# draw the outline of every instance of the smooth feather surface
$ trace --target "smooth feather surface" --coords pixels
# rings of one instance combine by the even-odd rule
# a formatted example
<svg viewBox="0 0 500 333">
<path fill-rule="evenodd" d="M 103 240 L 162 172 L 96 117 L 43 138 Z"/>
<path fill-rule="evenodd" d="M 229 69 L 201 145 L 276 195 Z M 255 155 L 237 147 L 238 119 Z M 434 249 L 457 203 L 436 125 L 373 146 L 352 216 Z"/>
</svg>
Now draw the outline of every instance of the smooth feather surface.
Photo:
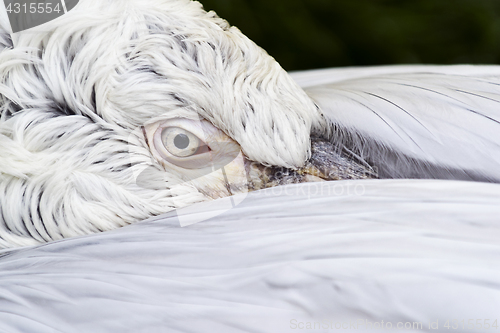
<svg viewBox="0 0 500 333">
<path fill-rule="evenodd" d="M 292 74 L 318 106 L 327 120 L 322 129 L 314 105 L 274 61 L 228 24 L 191 1 L 132 1 L 122 8 L 98 1 L 86 0 L 76 10 L 50 25 L 51 33 L 16 35 L 16 48 L 1 52 L 2 109 L 0 119 L 0 139 L 2 186 L 3 246 L 26 245 L 108 229 L 197 201 L 194 191 L 163 193 L 137 188 L 129 164 L 130 145 L 149 160 L 145 143 L 129 135 L 131 130 L 168 111 L 170 117 L 181 117 L 180 107 L 206 118 L 237 140 L 250 157 L 267 165 L 299 166 L 308 155 L 308 133 L 321 134 L 331 127 L 333 140 L 376 166 L 381 177 L 449 178 L 500 181 L 499 68 L 482 66 L 435 67 L 423 66 L 333 69 Z M 369 330 L 367 322 L 421 323 L 423 329 L 438 319 L 441 329 L 447 320 L 497 319 L 500 304 L 500 205 L 500 185 L 457 181 L 374 180 L 330 182 L 279 187 L 252 193 L 237 207 L 205 221 L 182 228 L 175 212 L 116 230 L 78 238 L 57 241 L 40 246 L 0 252 L 0 332 L 292 332 L 308 321 L 333 330 L 336 323 L 355 322 L 358 330 Z M 232 197 L 192 206 L 183 214 L 207 215 Z M 186 196 L 181 206 L 169 203 L 169 196 Z M 11 47 L 10 35 L 0 33 L 0 45 Z M 101 218 L 100 228 L 76 223 Z"/>
<path fill-rule="evenodd" d="M 394 178 L 412 177 L 417 178 L 445 178 L 472 180 L 500 181 L 500 66 L 395 66 L 387 67 L 333 69 L 292 73 L 295 79 L 321 108 L 326 118 L 334 126 L 333 141 L 354 150 L 377 167 L 381 177 Z"/>
<path fill-rule="evenodd" d="M 363 321 L 392 323 L 421 322 L 424 328 L 438 319 L 441 329 L 446 320 L 476 318 L 496 320 L 500 303 L 500 223 L 500 185 L 470 182 L 423 180 L 372 180 L 313 183 L 274 188 L 252 193 L 237 207 L 209 220 L 182 228 L 174 213 L 109 232 L 59 241 L 36 247 L 3 252 L 0 261 L 0 332 L 282 332 L 295 331 L 294 323 Z M 195 204 L 192 214 L 203 213 L 206 208 L 197 209 Z M 357 331 L 370 328 L 359 326 Z"/>
</svg>

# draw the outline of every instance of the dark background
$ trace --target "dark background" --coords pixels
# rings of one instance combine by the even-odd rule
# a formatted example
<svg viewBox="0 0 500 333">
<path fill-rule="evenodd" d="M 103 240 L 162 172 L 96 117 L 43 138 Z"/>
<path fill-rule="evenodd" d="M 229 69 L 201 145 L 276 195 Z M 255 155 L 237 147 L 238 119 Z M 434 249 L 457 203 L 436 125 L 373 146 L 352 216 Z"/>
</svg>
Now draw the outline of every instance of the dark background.
<svg viewBox="0 0 500 333">
<path fill-rule="evenodd" d="M 287 70 L 293 70 L 345 66 L 354 66 L 392 64 L 452 64 L 456 63 L 493 64 L 500 64 L 500 0 L 296 0 L 201 0 L 206 10 L 214 10 L 272 55 Z"/>
</svg>

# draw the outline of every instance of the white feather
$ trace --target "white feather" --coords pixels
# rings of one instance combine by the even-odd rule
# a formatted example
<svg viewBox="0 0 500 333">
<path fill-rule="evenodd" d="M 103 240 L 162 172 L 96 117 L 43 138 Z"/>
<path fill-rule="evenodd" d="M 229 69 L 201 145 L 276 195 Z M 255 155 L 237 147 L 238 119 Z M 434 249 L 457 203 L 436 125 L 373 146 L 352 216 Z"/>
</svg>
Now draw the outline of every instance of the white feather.
<svg viewBox="0 0 500 333">
<path fill-rule="evenodd" d="M 184 182 L 153 160 L 140 128 L 150 122 L 181 117 L 196 119 L 203 117 L 237 141 L 246 156 L 263 164 L 296 167 L 303 165 L 310 154 L 309 134 L 312 128 L 319 128 L 320 116 L 314 104 L 273 58 L 233 27 L 212 12 L 205 12 L 199 2 L 185 0 L 147 0 L 113 1 L 81 0 L 75 8 L 66 14 L 39 27 L 10 35 L 5 11 L 0 16 L 0 43 L 7 47 L 0 53 L 0 247 L 27 245 L 115 228 L 180 207 L 208 199 L 195 185 Z M 135 174 L 145 165 L 151 165 L 156 188 L 144 188 L 137 184 Z M 177 189 L 171 188 L 173 183 L 180 184 Z"/>
<path fill-rule="evenodd" d="M 449 178 L 500 181 L 500 66 L 396 66 L 388 67 L 333 69 L 293 73 L 292 75 L 314 101 L 319 105 L 328 121 L 334 125 L 333 141 L 359 151 L 360 155 L 377 166 L 382 177 Z"/>
<path fill-rule="evenodd" d="M 5 332 L 265 332 L 295 332 L 294 323 L 303 322 L 391 322 L 395 328 L 398 322 L 420 322 L 426 331 L 429 324 L 439 321 L 440 332 L 447 321 L 481 319 L 499 320 L 500 296 L 500 234 L 499 215 L 500 185 L 472 182 L 421 180 L 373 180 L 312 183 L 274 188 L 252 193 L 239 206 L 207 221 L 181 228 L 175 213 L 108 232 L 55 242 L 37 247 L 3 252 L 0 262 L 0 331 Z M 207 207 L 194 205 L 191 214 L 205 213 Z M 364 331 L 361 326 L 351 331 Z"/>
</svg>

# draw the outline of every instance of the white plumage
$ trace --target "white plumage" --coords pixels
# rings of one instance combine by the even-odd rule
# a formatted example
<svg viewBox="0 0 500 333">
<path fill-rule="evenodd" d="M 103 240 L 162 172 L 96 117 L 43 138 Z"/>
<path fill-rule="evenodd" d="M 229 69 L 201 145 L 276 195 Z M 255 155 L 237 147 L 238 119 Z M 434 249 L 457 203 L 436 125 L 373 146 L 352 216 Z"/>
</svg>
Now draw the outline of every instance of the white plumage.
<svg viewBox="0 0 500 333">
<path fill-rule="evenodd" d="M 310 155 L 310 135 L 327 136 L 338 148 L 375 169 L 381 178 L 434 178 L 499 181 L 499 173 L 497 67 L 408 67 L 330 70 L 295 74 L 298 81 L 305 89 L 305 93 L 272 57 L 212 12 L 207 14 L 198 3 L 184 0 L 109 3 L 85 0 L 67 14 L 31 31 L 1 36 L 6 48 L 0 55 L 0 91 L 2 102 L 0 117 L 0 154 L 4 162 L 0 165 L 0 247 L 36 244 L 115 228 L 197 202 L 242 192 L 245 169 L 233 166 L 231 172 L 239 181 L 229 182 L 223 174 L 194 179 L 155 151 L 151 132 L 144 136 L 140 128 L 158 128 L 179 118 L 195 121 L 201 117 L 218 131 L 217 137 L 239 146 L 246 158 L 262 165 L 301 168 Z M 147 166 L 147 187 L 137 180 Z M 224 159 L 223 151 L 211 157 Z"/>
<path fill-rule="evenodd" d="M 335 331 L 335 323 L 363 322 L 350 331 L 369 331 L 368 322 L 392 322 L 393 328 L 378 331 L 406 331 L 396 329 L 398 323 L 421 323 L 425 331 L 431 323 L 439 321 L 439 331 L 446 331 L 445 324 L 457 326 L 453 321 L 485 319 L 492 325 L 500 307 L 500 266 L 499 185 L 473 182 L 430 180 L 359 180 L 292 185 L 250 193 L 242 204 L 218 217 L 181 229 L 175 213 L 108 232 L 56 242 L 34 248 L 9 252 L 0 261 L 0 330 L 4 332 L 217 332 L 295 332 L 299 322 L 327 322 L 333 328 L 313 330 L 321 332 Z M 193 214 L 204 213 L 194 206 Z"/>
<path fill-rule="evenodd" d="M 500 181 L 500 89 L 500 66 L 396 66 L 389 67 L 346 69 L 336 69 L 298 73 L 294 76 L 308 94 L 321 108 L 325 116 L 335 126 L 337 142 L 357 147 L 368 161 L 378 166 L 381 177 L 449 178 L 454 179 Z"/>
<path fill-rule="evenodd" d="M 334 69 L 286 74 L 272 58 L 223 20 L 203 11 L 198 3 L 185 0 L 107 1 L 82 0 L 73 11 L 38 30 L 11 36 L 0 33 L 0 42 L 8 48 L 0 53 L 0 247 L 48 244 L 0 252 L 0 331 L 9 332 L 282 332 L 302 330 L 299 325 L 331 325 L 317 330 L 332 331 L 337 323 L 421 323 L 423 330 L 438 320 L 438 328 L 471 319 L 498 323 L 500 250 L 498 246 L 500 186 L 476 181 L 498 182 L 500 178 L 499 66 L 412 66 Z M 195 134 L 204 128 L 232 148 L 241 148 L 247 159 L 263 164 L 301 169 L 310 155 L 310 136 L 328 135 L 336 147 L 376 169 L 381 178 L 439 178 L 452 180 L 379 179 L 297 184 L 250 193 L 240 205 L 206 221 L 182 228 L 175 212 L 114 230 L 121 226 L 188 205 L 192 215 L 208 215 L 233 197 L 216 199 L 210 206 L 199 202 L 236 193 L 241 184 L 228 184 L 220 174 L 186 180 L 187 171 L 155 149 L 156 129 L 173 122 Z M 146 178 L 147 186 L 138 181 L 138 173 Z M 95 233 L 86 237 L 62 238 Z M 358 331 L 371 329 L 360 324 Z"/>
<path fill-rule="evenodd" d="M 0 207 L 0 247 L 39 244 L 47 241 L 112 229 L 176 208 L 207 200 L 196 182 L 188 182 L 166 169 L 162 161 L 155 160 L 139 127 L 177 118 L 198 119 L 202 117 L 236 141 L 249 159 L 268 165 L 295 167 L 302 165 L 310 153 L 309 133 L 312 127 L 318 127 L 321 119 L 314 104 L 272 57 L 213 13 L 206 13 L 199 3 L 186 0 L 106 2 L 83 0 L 69 13 L 36 29 L 11 35 L 14 49 L 7 49 L 0 53 L 0 91 L 2 107 L 0 114 Z M 157 186 L 153 189 L 138 185 L 135 173 L 146 164 L 150 166 Z M 213 187 L 223 183 L 221 178 Z"/>
</svg>

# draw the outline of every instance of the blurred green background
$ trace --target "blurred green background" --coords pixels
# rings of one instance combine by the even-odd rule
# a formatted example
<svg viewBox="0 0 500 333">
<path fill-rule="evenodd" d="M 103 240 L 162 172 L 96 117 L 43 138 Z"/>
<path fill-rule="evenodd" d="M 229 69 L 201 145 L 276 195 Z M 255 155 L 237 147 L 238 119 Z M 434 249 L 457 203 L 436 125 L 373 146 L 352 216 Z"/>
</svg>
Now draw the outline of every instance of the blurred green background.
<svg viewBox="0 0 500 333">
<path fill-rule="evenodd" d="M 293 70 L 345 66 L 418 63 L 437 64 L 469 63 L 480 64 L 500 64 L 500 0 L 281 0 L 201 0 L 206 10 L 214 10 L 221 16 L 237 27 L 279 61 L 286 70 Z"/>
</svg>

